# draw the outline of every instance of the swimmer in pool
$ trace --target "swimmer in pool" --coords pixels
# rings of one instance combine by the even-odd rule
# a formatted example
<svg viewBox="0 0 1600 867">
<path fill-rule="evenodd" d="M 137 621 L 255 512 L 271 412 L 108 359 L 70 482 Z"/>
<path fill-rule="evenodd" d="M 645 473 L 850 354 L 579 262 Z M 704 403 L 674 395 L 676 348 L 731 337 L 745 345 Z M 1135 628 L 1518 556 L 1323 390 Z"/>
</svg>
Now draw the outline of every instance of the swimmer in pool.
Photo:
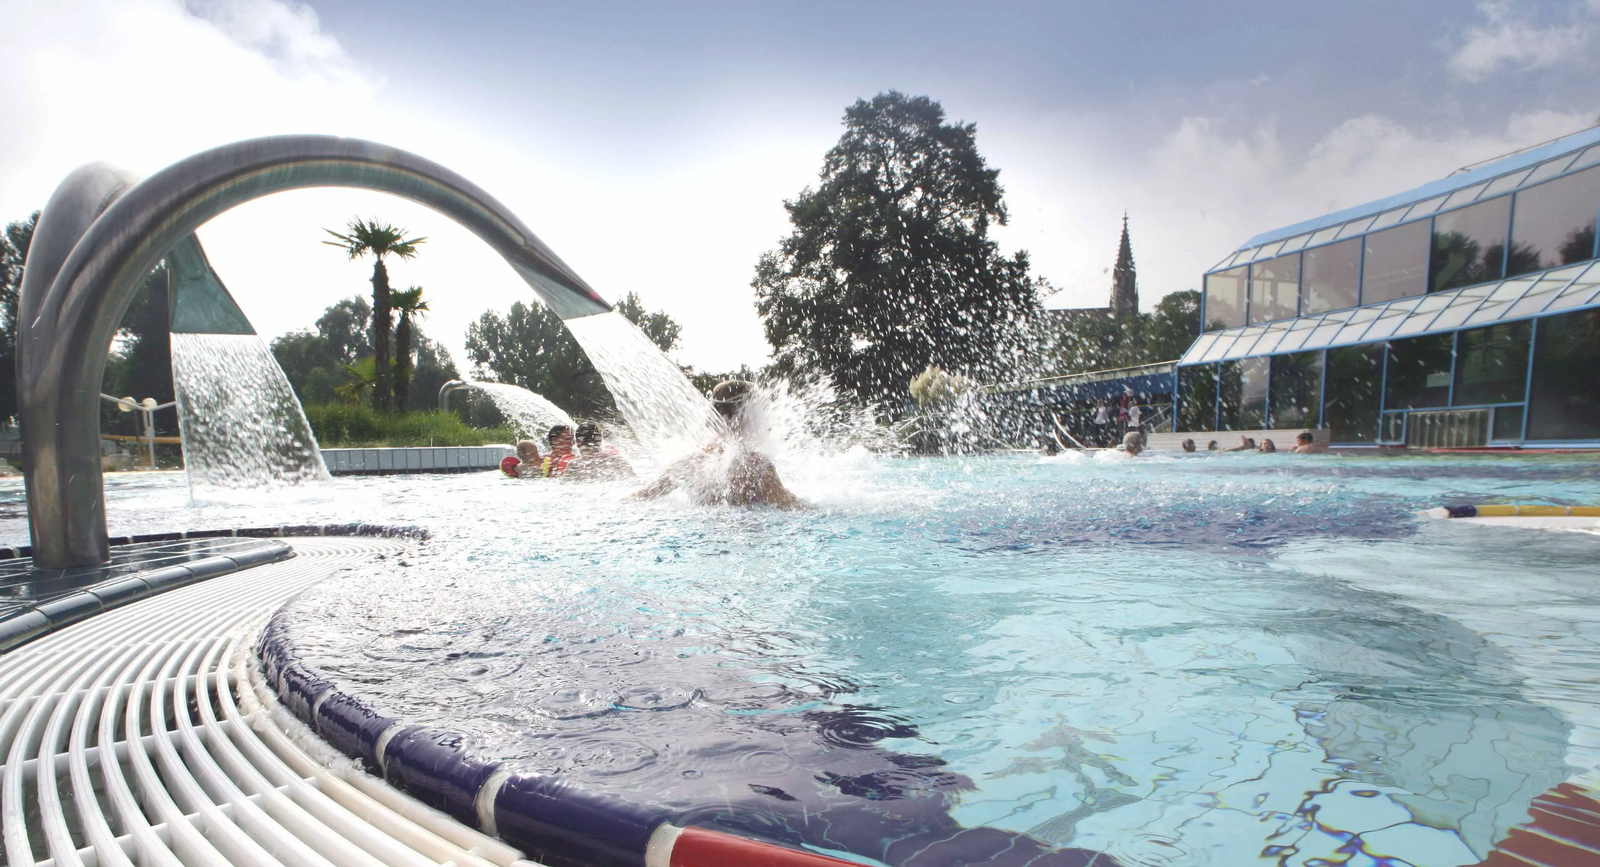
<svg viewBox="0 0 1600 867">
<path fill-rule="evenodd" d="M 786 509 L 806 508 L 806 504 L 784 486 L 770 458 L 754 450 L 749 441 L 759 433 L 753 411 L 753 383 L 740 380 L 729 380 L 718 384 L 712 391 L 712 404 L 729 427 L 728 434 L 707 445 L 699 452 L 679 460 L 667 468 L 658 480 L 630 496 L 635 499 L 655 499 L 681 487 L 687 492 L 692 500 L 700 504 L 771 505 Z"/>
<path fill-rule="evenodd" d="M 634 474 L 631 468 L 615 447 L 603 442 L 600 426 L 593 422 L 584 422 L 577 427 L 575 435 L 577 458 L 567 466 L 566 475 L 572 479 L 601 480 L 633 478 Z"/>
<path fill-rule="evenodd" d="M 514 466 L 515 478 L 538 478 L 543 477 L 542 460 L 537 443 L 531 440 L 523 440 L 518 442 L 516 447 L 519 463 Z"/>
</svg>

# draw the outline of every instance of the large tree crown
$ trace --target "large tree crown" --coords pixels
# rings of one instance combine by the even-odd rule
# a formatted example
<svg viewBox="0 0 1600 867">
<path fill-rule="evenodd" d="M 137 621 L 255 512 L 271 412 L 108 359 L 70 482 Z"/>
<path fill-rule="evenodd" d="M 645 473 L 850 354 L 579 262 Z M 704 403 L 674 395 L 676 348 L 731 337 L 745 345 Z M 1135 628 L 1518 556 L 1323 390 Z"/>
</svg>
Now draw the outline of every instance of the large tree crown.
<svg viewBox="0 0 1600 867">
<path fill-rule="evenodd" d="M 976 146 L 976 124 L 969 123 L 946 124 L 944 108 L 934 99 L 888 91 L 868 100 L 859 100 L 847 108 L 843 120 L 845 131 L 838 144 L 825 155 L 820 189 L 803 193 L 799 201 L 788 203 L 792 216 L 804 212 L 807 198 L 850 201 L 866 208 L 898 210 L 908 219 L 948 225 L 957 221 L 983 238 L 991 221 L 1003 225 L 1008 221 L 997 169 L 989 168 Z"/>
</svg>

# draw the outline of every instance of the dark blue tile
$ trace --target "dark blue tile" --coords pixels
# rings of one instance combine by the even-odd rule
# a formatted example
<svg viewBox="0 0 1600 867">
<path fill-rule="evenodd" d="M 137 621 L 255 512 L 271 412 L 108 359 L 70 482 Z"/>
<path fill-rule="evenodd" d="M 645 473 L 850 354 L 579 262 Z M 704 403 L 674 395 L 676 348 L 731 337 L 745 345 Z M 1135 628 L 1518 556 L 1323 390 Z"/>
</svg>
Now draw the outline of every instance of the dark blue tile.
<svg viewBox="0 0 1600 867">
<path fill-rule="evenodd" d="M 549 865 L 582 865 L 586 867 L 642 867 L 650 835 L 666 818 L 640 806 L 611 797 L 582 791 L 553 776 L 514 774 L 501 789 L 493 806 L 498 834 L 525 852 L 530 858 Z"/>
<path fill-rule="evenodd" d="M 485 762 L 471 756 L 463 737 L 457 734 L 422 728 L 416 728 L 397 734 L 386 746 L 383 763 L 386 780 L 410 793 L 419 800 L 452 816 L 471 827 L 479 827 L 476 805 L 476 797 L 484 782 L 499 766 L 499 762 Z"/>
</svg>

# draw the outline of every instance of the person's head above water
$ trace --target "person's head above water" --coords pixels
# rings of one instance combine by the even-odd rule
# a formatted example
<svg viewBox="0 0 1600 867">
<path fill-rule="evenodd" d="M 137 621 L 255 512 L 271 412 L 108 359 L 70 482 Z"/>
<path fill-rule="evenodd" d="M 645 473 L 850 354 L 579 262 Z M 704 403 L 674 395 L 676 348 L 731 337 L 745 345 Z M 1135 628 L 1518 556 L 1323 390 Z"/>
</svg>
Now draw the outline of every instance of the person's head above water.
<svg viewBox="0 0 1600 867">
<path fill-rule="evenodd" d="M 1191 438 L 1185 438 L 1181 444 L 1182 450 L 1186 452 L 1192 452 L 1196 451 L 1196 446 L 1195 441 Z"/>
<path fill-rule="evenodd" d="M 597 423 L 591 422 L 581 423 L 576 429 L 575 440 L 579 447 L 595 447 L 600 445 L 602 440 L 601 432 Z"/>
<path fill-rule="evenodd" d="M 558 451 L 570 451 L 573 444 L 573 432 L 570 426 L 563 424 L 557 424 L 550 428 L 547 437 L 547 441 L 552 449 Z"/>
<path fill-rule="evenodd" d="M 754 383 L 742 380 L 729 380 L 716 384 L 711 393 L 711 403 L 724 420 L 734 427 L 739 425 L 741 413 L 754 391 Z"/>
<path fill-rule="evenodd" d="M 1130 456 L 1137 456 L 1144 450 L 1143 435 L 1136 431 L 1130 431 L 1124 436 L 1122 447 Z"/>
<path fill-rule="evenodd" d="M 1259 451 L 1265 453 L 1275 452 L 1276 448 L 1275 445 L 1271 439 L 1264 439 L 1259 447 Z"/>
<path fill-rule="evenodd" d="M 1309 431 L 1303 431 L 1296 435 L 1297 445 L 1306 446 L 1312 445 L 1316 437 Z"/>
<path fill-rule="evenodd" d="M 517 457 L 523 462 L 528 462 L 537 463 L 541 458 L 540 451 L 535 441 L 525 439 L 518 442 L 516 446 Z"/>
</svg>

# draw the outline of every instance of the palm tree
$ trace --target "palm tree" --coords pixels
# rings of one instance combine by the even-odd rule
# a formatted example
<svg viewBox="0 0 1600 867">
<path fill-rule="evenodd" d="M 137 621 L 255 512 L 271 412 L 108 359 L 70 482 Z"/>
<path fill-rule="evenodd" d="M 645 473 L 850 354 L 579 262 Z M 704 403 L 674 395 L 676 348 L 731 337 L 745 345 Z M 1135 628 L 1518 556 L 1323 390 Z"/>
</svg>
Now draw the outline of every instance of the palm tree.
<svg viewBox="0 0 1600 867">
<path fill-rule="evenodd" d="M 363 398 L 374 385 L 375 379 L 375 366 L 373 358 L 364 358 L 354 364 L 341 364 L 340 366 L 346 378 L 344 382 L 334 388 L 335 394 L 353 406 L 359 406 Z"/>
<path fill-rule="evenodd" d="M 423 287 L 412 286 L 406 290 L 390 292 L 391 307 L 400 315 L 395 331 L 395 358 L 394 383 L 395 406 L 400 413 L 408 410 L 408 392 L 412 369 L 413 318 L 429 310 L 427 302 L 422 300 Z"/>
<path fill-rule="evenodd" d="M 329 229 L 325 230 L 337 240 L 323 243 L 345 249 L 351 261 L 368 254 L 374 255 L 372 322 L 372 341 L 375 358 L 375 380 L 372 400 L 375 410 L 386 411 L 390 406 L 389 332 L 391 327 L 390 292 L 384 256 L 391 255 L 401 259 L 412 259 L 416 254 L 418 245 L 424 242 L 425 238 L 407 238 L 405 229 L 354 218 L 347 226 L 347 233 L 342 234 Z"/>
</svg>

